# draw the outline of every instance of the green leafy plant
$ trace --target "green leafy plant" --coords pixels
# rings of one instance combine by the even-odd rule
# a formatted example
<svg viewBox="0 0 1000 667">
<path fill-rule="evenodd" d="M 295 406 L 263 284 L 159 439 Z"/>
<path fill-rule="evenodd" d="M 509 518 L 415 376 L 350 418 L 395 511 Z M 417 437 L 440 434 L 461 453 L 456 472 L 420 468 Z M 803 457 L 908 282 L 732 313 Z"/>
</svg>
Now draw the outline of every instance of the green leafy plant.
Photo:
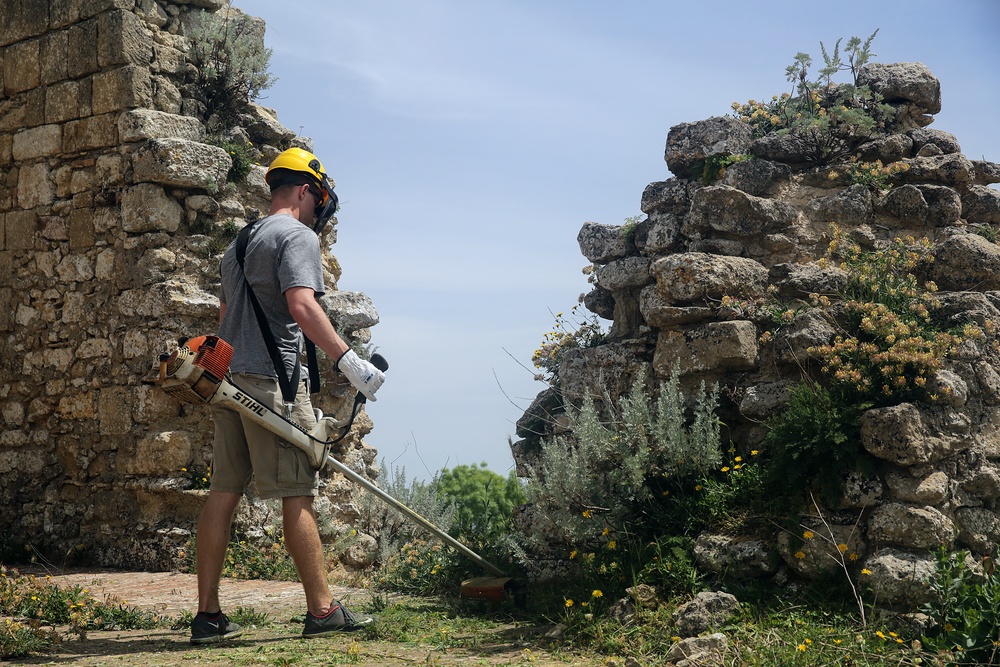
<svg viewBox="0 0 1000 667">
<path fill-rule="evenodd" d="M 772 97 L 770 103 L 751 100 L 745 104 L 734 102 L 732 106 L 735 116 L 747 123 L 758 137 L 778 132 L 790 134 L 815 163 L 827 164 L 847 157 L 855 147 L 885 131 L 894 118 L 895 110 L 867 86 L 858 85 L 860 71 L 872 58 L 871 45 L 878 29 L 866 41 L 852 36 L 844 50 L 849 62 L 844 63 L 840 54 L 841 39 L 837 41 L 832 54 L 820 42 L 824 65 L 819 71 L 819 79 L 811 82 L 808 75 L 813 63 L 811 55 L 800 52 L 786 71 L 786 79 L 793 84 L 792 92 Z M 834 84 L 833 75 L 845 70 L 851 72 L 852 82 Z"/>
<path fill-rule="evenodd" d="M 253 166 L 258 163 L 259 154 L 252 143 L 227 140 L 212 136 L 207 142 L 224 150 L 229 154 L 232 161 L 232 165 L 227 173 L 226 181 L 232 183 L 241 183 L 245 181 Z"/>
<path fill-rule="evenodd" d="M 203 11 L 195 17 L 190 30 L 190 55 L 200 71 L 196 91 L 205 106 L 205 120 L 216 117 L 218 124 L 215 130 L 231 127 L 250 101 L 257 99 L 262 92 L 270 87 L 277 79 L 267 71 L 272 51 L 264 46 L 262 26 L 252 18 L 227 4 L 222 10 L 215 12 Z"/>
<path fill-rule="evenodd" d="M 810 348 L 808 353 L 821 362 L 821 371 L 845 402 L 891 405 L 913 399 L 935 400 L 938 396 L 928 389 L 930 379 L 946 358 L 966 340 L 983 338 L 992 325 L 981 328 L 970 323 L 954 331 L 946 331 L 931 317 L 939 305 L 933 295 L 937 288 L 933 282 L 921 283 L 917 276 L 931 260 L 931 243 L 925 239 L 898 238 L 884 248 L 865 252 L 835 227 L 834 238 L 830 245 L 830 253 L 841 260 L 841 268 L 848 273 L 848 281 L 842 291 L 843 323 L 844 334 L 837 336 L 831 344 Z"/>
<path fill-rule="evenodd" d="M 761 447 L 767 454 L 765 482 L 776 497 L 784 497 L 790 504 L 797 501 L 791 494 L 795 489 L 804 490 L 814 485 L 827 497 L 839 490 L 844 474 L 867 460 L 867 454 L 860 445 L 858 434 L 858 421 L 860 414 L 871 405 L 841 401 L 828 389 L 815 383 L 803 382 L 795 387 L 784 410 L 768 422 L 769 429 Z"/>
<path fill-rule="evenodd" d="M 698 180 L 707 185 L 711 185 L 718 182 L 724 175 L 726 168 L 731 165 L 751 159 L 753 156 L 747 154 L 727 155 L 716 154 L 697 162 L 692 168 L 692 178 Z"/>
<path fill-rule="evenodd" d="M 949 664 L 1000 665 L 1000 577 L 994 569 L 992 559 L 986 559 L 983 572 L 975 572 L 967 565 L 965 552 L 951 553 L 943 545 L 937 552 L 935 572 L 929 584 L 930 600 L 921 609 L 934 623 L 922 638 L 923 645 Z"/>
<path fill-rule="evenodd" d="M 679 373 L 675 370 L 669 380 L 661 385 L 656 399 L 647 396 L 643 382 L 637 381 L 616 408 L 609 395 L 602 401 L 609 416 L 602 418 L 592 397 L 586 396 L 579 408 L 567 410 L 572 437 L 556 436 L 544 442 L 537 463 L 531 467 L 527 490 L 532 519 L 527 537 L 529 545 L 544 546 L 556 543 L 577 545 L 582 553 L 593 543 L 602 543 L 615 534 L 627 532 L 645 540 L 657 520 L 659 503 L 669 496 L 671 485 L 693 484 L 720 462 L 720 424 L 715 414 L 718 398 L 717 390 L 706 391 L 703 385 L 695 397 L 693 417 L 688 421 L 683 396 L 679 387 Z"/>
</svg>

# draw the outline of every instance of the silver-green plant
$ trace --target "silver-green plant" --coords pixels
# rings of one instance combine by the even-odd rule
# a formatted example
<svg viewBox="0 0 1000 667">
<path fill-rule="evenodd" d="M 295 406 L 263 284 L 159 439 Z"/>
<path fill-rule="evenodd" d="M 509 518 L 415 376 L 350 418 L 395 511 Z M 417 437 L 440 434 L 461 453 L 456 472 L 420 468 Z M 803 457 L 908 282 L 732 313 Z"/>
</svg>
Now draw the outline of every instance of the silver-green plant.
<svg viewBox="0 0 1000 667">
<path fill-rule="evenodd" d="M 190 56 L 200 71 L 196 90 L 205 106 L 205 119 L 210 120 L 214 116 L 221 127 L 212 130 L 227 129 L 247 105 L 278 80 L 268 71 L 272 50 L 264 46 L 262 29 L 259 21 L 227 5 L 217 12 L 202 11 L 193 18 L 187 35 L 190 40 Z"/>
<path fill-rule="evenodd" d="M 587 395 L 578 409 L 568 409 L 570 435 L 554 437 L 543 442 L 537 462 L 531 468 L 526 491 L 532 518 L 527 528 L 526 541 L 531 547 L 545 547 L 556 543 L 579 544 L 594 538 L 596 525 L 618 531 L 634 525 L 637 514 L 649 505 L 664 479 L 695 478 L 704 475 L 721 461 L 721 425 L 716 415 L 718 404 L 718 388 L 707 391 L 703 382 L 695 398 L 692 420 L 686 418 L 685 398 L 679 388 L 679 374 L 676 367 L 668 381 L 660 385 L 657 398 L 650 396 L 643 381 L 636 381 L 630 392 L 615 405 L 606 392 L 603 398 L 609 417 L 602 418 L 593 398 Z"/>
</svg>

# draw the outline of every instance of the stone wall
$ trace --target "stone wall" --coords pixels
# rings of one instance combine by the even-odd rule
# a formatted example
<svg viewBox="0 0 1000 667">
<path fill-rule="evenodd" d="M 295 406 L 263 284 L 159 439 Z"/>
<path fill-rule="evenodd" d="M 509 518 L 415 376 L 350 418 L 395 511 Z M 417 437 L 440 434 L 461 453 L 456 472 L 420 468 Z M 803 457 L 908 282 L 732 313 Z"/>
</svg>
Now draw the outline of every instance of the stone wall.
<svg viewBox="0 0 1000 667">
<path fill-rule="evenodd" d="M 896 237 L 927 237 L 933 244 L 933 278 L 940 287 L 941 316 L 954 325 L 970 321 L 992 332 L 1000 321 L 1000 246 L 985 237 L 996 238 L 1000 214 L 999 164 L 965 157 L 955 136 L 927 127 L 941 107 L 940 83 L 922 64 L 869 65 L 862 78 L 898 110 L 894 127 L 884 136 L 856 148 L 858 160 L 903 164 L 886 192 L 843 182 L 835 172 L 845 165 L 810 166 L 810 153 L 794 133 L 756 138 L 739 118 L 719 117 L 672 127 L 664 156 L 675 178 L 650 184 L 642 194 L 641 207 L 646 216 L 628 236 L 621 227 L 585 223 L 578 238 L 582 254 L 593 264 L 595 288 L 583 300 L 588 309 L 612 322 L 607 344 L 566 352 L 553 387 L 541 393 L 517 425 L 521 440 L 512 446 L 521 471 L 538 453 L 537 441 L 565 428 L 564 403 L 579 405 L 584 394 L 623 396 L 638 378 L 653 388 L 678 366 L 689 396 L 702 380 L 726 387 L 723 419 L 738 450 L 744 454 L 761 446 L 766 420 L 780 411 L 805 370 L 819 376 L 806 349 L 831 342 L 837 331 L 835 319 L 807 306 L 771 337 L 760 335 L 774 324 L 722 299 L 739 296 L 751 301 L 771 294 L 789 303 L 808 304 L 809 293 L 835 297 L 845 274 L 818 261 L 827 253 L 834 222 L 866 250 L 878 249 Z M 873 474 L 852 476 L 840 501 L 823 509 L 835 532 L 860 557 L 856 567 L 870 569 L 880 602 L 910 604 L 919 598 L 938 544 L 990 556 L 1000 536 L 1000 360 L 995 337 L 965 343 L 929 381 L 937 401 L 915 401 L 867 411 L 862 418 L 861 444 L 880 463 Z M 770 577 L 780 570 L 811 578 L 839 565 L 822 553 L 822 540 L 812 543 L 815 553 L 796 540 L 756 541 L 742 535 L 701 535 L 695 550 L 701 568 L 738 576 Z M 752 155 L 726 168 L 719 182 L 706 184 L 694 175 L 710 156 Z"/>
<path fill-rule="evenodd" d="M 282 127 L 275 112 L 252 104 L 223 138 L 252 147 L 258 160 L 245 182 L 229 183 L 230 154 L 209 142 L 203 103 L 197 95 L 198 69 L 190 60 L 186 32 L 196 12 L 231 11 L 218 0 L 0 0 L 0 279 L 0 429 L 0 534 L 11 543 L 27 543 L 61 563 L 69 559 L 132 568 L 169 568 L 176 565 L 198 515 L 205 492 L 195 488 L 210 462 L 211 425 L 207 409 L 179 404 L 154 387 L 158 355 L 179 337 L 214 332 L 218 319 L 218 263 L 228 235 L 268 208 L 263 166 L 282 149 L 295 144 L 312 150 L 311 142 Z M 349 342 L 366 343 L 378 316 L 364 294 L 336 292 L 340 267 L 327 253 L 328 313 Z M 326 476 L 319 509 L 332 519 L 330 532 L 357 516 L 353 487 L 342 478 Z M 373 477 L 375 453 L 360 440 L 373 426 L 363 414 L 340 454 L 354 468 Z M 323 412 L 343 415 L 353 394 L 325 360 Z M 264 527 L 274 508 L 258 501 L 245 503 L 239 522 L 247 530 Z M 323 246 L 335 243 L 335 227 L 330 227 Z M 263 37 L 264 24 L 257 20 L 257 38 Z"/>
</svg>

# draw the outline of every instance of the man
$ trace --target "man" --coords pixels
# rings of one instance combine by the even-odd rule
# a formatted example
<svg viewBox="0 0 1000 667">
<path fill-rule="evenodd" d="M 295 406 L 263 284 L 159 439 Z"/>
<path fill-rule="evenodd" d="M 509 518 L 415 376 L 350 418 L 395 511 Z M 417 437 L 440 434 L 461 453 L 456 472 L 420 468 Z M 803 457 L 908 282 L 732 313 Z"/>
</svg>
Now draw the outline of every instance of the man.
<svg viewBox="0 0 1000 667">
<path fill-rule="evenodd" d="M 272 202 L 268 215 L 251 227 L 241 268 L 237 241 L 229 246 L 221 262 L 220 337 L 234 345 L 235 353 L 230 367 L 235 384 L 261 402 L 310 430 L 316 424 L 306 383 L 287 380 L 298 377 L 302 333 L 337 362 L 337 368 L 371 401 L 385 376 L 370 363 L 359 358 L 339 336 L 315 298 L 324 293 L 319 234 L 336 207 L 336 199 L 319 159 L 305 150 L 293 148 L 281 153 L 270 165 L 265 178 L 271 190 Z M 260 498 L 281 498 L 285 542 L 304 588 L 308 607 L 303 636 L 310 637 L 359 629 L 370 623 L 372 619 L 353 613 L 333 598 L 325 577 L 322 546 L 312 506 L 318 486 L 318 472 L 311 467 L 306 453 L 230 409 L 213 406 L 214 432 L 212 485 L 197 528 L 197 572 L 199 611 L 192 623 L 191 643 L 211 643 L 240 635 L 241 628 L 220 611 L 219 586 L 234 512 L 253 474 Z M 275 368 L 252 302 L 255 296 L 275 344 L 282 368 Z M 295 394 L 293 401 L 284 399 L 277 374 L 285 374 L 286 394 Z"/>
</svg>

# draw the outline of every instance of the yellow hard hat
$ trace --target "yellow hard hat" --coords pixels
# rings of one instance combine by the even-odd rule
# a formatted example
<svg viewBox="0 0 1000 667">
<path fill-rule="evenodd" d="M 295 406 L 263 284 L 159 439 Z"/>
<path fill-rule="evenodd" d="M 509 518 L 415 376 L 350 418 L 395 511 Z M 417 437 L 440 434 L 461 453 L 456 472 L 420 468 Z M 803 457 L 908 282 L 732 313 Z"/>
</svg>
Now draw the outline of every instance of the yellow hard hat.
<svg viewBox="0 0 1000 667">
<path fill-rule="evenodd" d="M 293 147 L 282 152 L 271 162 L 265 175 L 265 181 L 273 188 L 284 183 L 274 182 L 275 171 L 280 169 L 307 174 L 320 189 L 322 200 L 319 204 L 325 204 L 330 196 L 327 183 L 327 177 L 322 164 L 315 155 L 301 148 Z"/>
<path fill-rule="evenodd" d="M 322 164 L 315 155 L 301 148 L 293 147 L 282 152 L 271 162 L 265 175 L 265 180 L 272 190 L 286 183 L 301 183 L 294 173 L 303 174 L 318 187 L 320 195 L 315 211 L 314 231 L 319 235 L 327 222 L 336 212 L 338 205 L 338 198 L 334 190 L 334 186 L 327 176 Z"/>
</svg>

